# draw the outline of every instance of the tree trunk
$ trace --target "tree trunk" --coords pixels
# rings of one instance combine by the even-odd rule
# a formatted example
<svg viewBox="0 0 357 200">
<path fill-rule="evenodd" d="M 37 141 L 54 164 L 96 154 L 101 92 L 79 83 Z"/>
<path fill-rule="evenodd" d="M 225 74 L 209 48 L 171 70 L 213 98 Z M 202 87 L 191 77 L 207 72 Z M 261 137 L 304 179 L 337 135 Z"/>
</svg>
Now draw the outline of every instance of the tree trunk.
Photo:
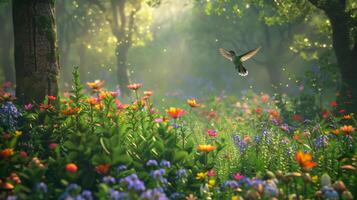
<svg viewBox="0 0 357 200">
<path fill-rule="evenodd" d="M 59 62 L 57 42 L 56 29 L 54 10 L 54 1 L 44 0 L 12 0 L 13 10 L 13 18 L 15 49 L 16 91 L 16 95 L 20 103 L 32 101 L 41 102 L 46 95 L 58 95 Z"/>
<path fill-rule="evenodd" d="M 121 44 L 117 45 L 116 53 L 117 57 L 117 74 L 118 82 L 121 93 L 121 95 L 125 96 L 129 96 L 130 94 L 130 92 L 127 86 L 130 82 L 129 83 L 129 78 L 127 70 L 127 65 L 126 67 L 127 61 L 127 56 L 129 48 L 129 46 L 124 44 Z"/>
<path fill-rule="evenodd" d="M 15 74 L 12 59 L 11 60 L 12 55 L 11 55 L 13 39 L 12 27 L 11 20 L 8 19 L 11 15 L 11 3 L 8 3 L 0 12 L 0 20 L 2 23 L 2 28 L 0 31 L 0 48 L 1 46 L 0 53 L 0 66 L 3 72 L 4 77 L 4 81 L 14 83 L 15 81 Z"/>
<path fill-rule="evenodd" d="M 337 60 L 337 62 L 340 68 L 342 77 L 343 85 L 341 89 L 341 94 L 344 95 L 348 91 L 350 91 L 353 97 L 347 101 L 350 102 L 345 106 L 348 111 L 357 113 L 357 106 L 356 102 L 357 94 L 357 54 L 353 51 L 357 48 L 351 49 L 351 45 L 353 40 L 350 37 L 350 29 L 348 20 L 347 16 L 343 15 L 341 10 L 341 13 L 326 13 L 331 22 L 332 32 L 333 46 Z"/>
</svg>

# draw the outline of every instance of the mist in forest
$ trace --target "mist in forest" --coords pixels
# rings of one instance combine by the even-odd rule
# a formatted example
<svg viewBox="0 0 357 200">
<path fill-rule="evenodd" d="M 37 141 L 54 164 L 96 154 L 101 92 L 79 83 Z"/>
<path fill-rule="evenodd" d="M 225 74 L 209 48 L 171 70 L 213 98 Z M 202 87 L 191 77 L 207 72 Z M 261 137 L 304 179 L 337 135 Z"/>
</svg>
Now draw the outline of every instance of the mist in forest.
<svg viewBox="0 0 357 200">
<path fill-rule="evenodd" d="M 306 70 L 310 70 L 319 65 L 315 59 L 306 59 L 307 55 L 294 49 L 294 45 L 301 46 L 298 34 L 303 33 L 309 36 L 309 23 L 294 22 L 287 25 L 268 25 L 261 20 L 258 8 L 248 4 L 243 5 L 244 14 L 235 13 L 229 10 L 217 11 L 205 2 L 184 0 L 186 1 L 169 0 L 155 6 L 143 4 L 135 15 L 135 31 L 132 44 L 126 55 L 126 63 L 127 71 L 131 83 L 143 83 L 146 88 L 167 96 L 198 97 L 225 94 L 241 95 L 250 90 L 269 93 L 280 92 L 294 94 L 299 92 L 299 85 Z M 118 88 L 117 63 L 117 56 L 116 45 L 119 39 L 114 36 L 107 18 L 112 15 L 85 1 L 56 1 L 56 18 L 61 72 L 60 85 L 61 92 L 70 90 L 71 74 L 75 66 L 79 66 L 82 82 L 93 81 L 97 79 L 104 80 L 107 88 L 114 90 Z M 3 23 L 1 31 L 1 82 L 14 80 L 13 64 L 13 43 L 11 13 L 10 4 L 1 4 L 1 19 Z M 249 72 L 249 76 L 243 77 L 239 76 L 233 65 L 219 54 L 218 48 L 233 50 L 240 54 L 260 46 L 262 47 L 256 56 L 244 63 Z M 320 39 L 311 34 L 308 40 L 312 41 Z M 306 42 L 307 38 L 301 40 Z"/>
</svg>

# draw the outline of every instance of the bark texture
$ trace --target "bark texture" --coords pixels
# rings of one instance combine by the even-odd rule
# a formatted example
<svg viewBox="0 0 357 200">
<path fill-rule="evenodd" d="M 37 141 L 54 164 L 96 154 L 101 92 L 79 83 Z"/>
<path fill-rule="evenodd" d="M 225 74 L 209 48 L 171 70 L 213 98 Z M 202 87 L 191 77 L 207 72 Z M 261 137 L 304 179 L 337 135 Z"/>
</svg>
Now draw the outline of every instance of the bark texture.
<svg viewBox="0 0 357 200">
<path fill-rule="evenodd" d="M 13 21 L 14 29 L 15 53 L 16 89 L 16 95 L 20 103 L 32 101 L 41 102 L 46 95 L 58 95 L 59 62 L 56 31 L 54 1 L 52 0 L 12 0 L 13 10 Z"/>
</svg>

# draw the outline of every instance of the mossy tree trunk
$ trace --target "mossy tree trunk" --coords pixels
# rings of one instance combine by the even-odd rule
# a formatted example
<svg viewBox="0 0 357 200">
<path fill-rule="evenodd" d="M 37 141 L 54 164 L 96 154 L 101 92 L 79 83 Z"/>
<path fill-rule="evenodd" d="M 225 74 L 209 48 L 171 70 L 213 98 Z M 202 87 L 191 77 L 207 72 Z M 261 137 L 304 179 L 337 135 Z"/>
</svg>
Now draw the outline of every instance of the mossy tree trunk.
<svg viewBox="0 0 357 200">
<path fill-rule="evenodd" d="M 357 20 L 353 16 L 352 12 L 347 10 L 347 1 L 343 0 L 335 1 L 309 0 L 312 4 L 323 11 L 329 19 L 331 23 L 333 46 L 337 61 L 341 71 L 342 79 L 344 84 L 341 90 L 341 94 L 346 94 L 347 90 L 351 92 L 353 97 L 347 106 L 348 111 L 357 113 L 357 47 Z"/>
<path fill-rule="evenodd" d="M 55 17 L 54 0 L 12 0 L 13 10 L 13 23 L 14 29 L 15 53 L 16 89 L 16 95 L 20 103 L 32 101 L 41 102 L 46 95 L 53 95 L 57 96 L 58 92 L 59 60 L 57 42 Z"/>
</svg>

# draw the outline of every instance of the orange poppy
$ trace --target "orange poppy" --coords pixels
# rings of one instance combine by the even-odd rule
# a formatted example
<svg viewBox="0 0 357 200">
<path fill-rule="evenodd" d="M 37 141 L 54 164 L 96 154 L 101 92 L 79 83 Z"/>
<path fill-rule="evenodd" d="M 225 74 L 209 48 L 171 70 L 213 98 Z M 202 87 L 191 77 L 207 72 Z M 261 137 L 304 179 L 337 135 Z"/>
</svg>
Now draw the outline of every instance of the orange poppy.
<svg viewBox="0 0 357 200">
<path fill-rule="evenodd" d="M 198 107 L 201 105 L 197 103 L 196 99 L 191 98 L 193 99 L 189 99 L 188 98 L 187 103 L 190 107 Z"/>
<path fill-rule="evenodd" d="M 0 152 L 0 157 L 2 157 L 6 158 L 11 156 L 15 153 L 14 152 L 13 148 L 7 148 L 1 151 Z"/>
<path fill-rule="evenodd" d="M 348 134 L 355 131 L 355 128 L 351 125 L 345 125 L 341 127 L 340 130 L 347 134 Z"/>
<path fill-rule="evenodd" d="M 216 149 L 216 147 L 212 145 L 198 145 L 197 150 L 201 152 L 210 152 Z"/>
<path fill-rule="evenodd" d="M 296 161 L 297 161 L 300 166 L 301 167 L 306 170 L 307 169 L 313 168 L 313 167 L 317 166 L 317 163 L 316 163 L 312 161 L 312 157 L 310 153 L 305 153 L 301 151 L 298 151 L 295 156 Z"/>
<path fill-rule="evenodd" d="M 182 109 L 173 107 L 170 107 L 170 108 L 166 110 L 167 114 L 171 116 L 172 118 L 176 119 L 184 115 L 185 113 L 186 112 Z"/>
</svg>

